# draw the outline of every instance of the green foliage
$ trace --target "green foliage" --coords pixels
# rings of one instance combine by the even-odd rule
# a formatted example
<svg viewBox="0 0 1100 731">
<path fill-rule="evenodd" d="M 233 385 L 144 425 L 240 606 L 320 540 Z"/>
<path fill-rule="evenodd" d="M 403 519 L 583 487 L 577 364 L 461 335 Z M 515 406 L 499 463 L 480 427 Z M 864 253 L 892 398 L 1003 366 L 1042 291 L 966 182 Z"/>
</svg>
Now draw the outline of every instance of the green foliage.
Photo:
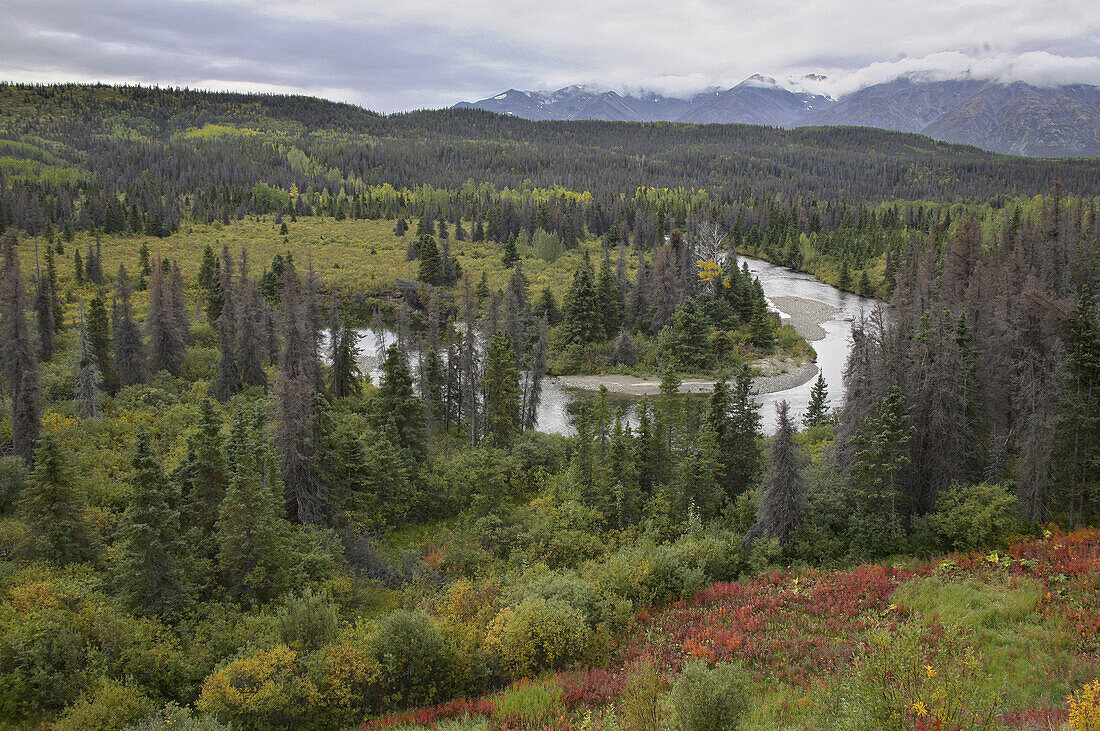
<svg viewBox="0 0 1100 731">
<path fill-rule="evenodd" d="M 291 596 L 284 600 L 283 605 L 275 616 L 275 628 L 282 643 L 299 652 L 315 652 L 335 637 L 339 627 L 339 620 L 336 607 L 325 594 L 316 593 L 308 587 L 303 593 Z"/>
<path fill-rule="evenodd" d="M 71 706 L 51 728 L 55 731 L 113 731 L 126 726 L 148 715 L 153 710 L 153 702 L 137 688 L 105 681 L 102 686 L 92 693 L 83 697 Z"/>
<path fill-rule="evenodd" d="M 553 681 L 533 682 L 521 680 L 501 693 L 495 703 L 495 714 L 502 722 L 510 724 L 519 724 L 523 727 L 542 727 L 561 716 L 565 709 L 561 698 L 562 688 Z"/>
<path fill-rule="evenodd" d="M 384 708 L 397 708 L 408 705 L 433 703 L 446 697 L 453 688 L 452 668 L 454 664 L 453 650 L 431 619 L 421 612 L 396 610 L 383 619 L 370 639 L 370 654 L 380 671 L 377 683 L 380 705 Z"/>
<path fill-rule="evenodd" d="M 490 625 L 486 642 L 498 662 L 514 677 L 522 677 L 543 669 L 559 668 L 583 660 L 590 650 L 591 634 L 583 613 L 560 599 L 527 598 L 517 606 L 504 608 Z"/>
<path fill-rule="evenodd" d="M 486 438 L 492 445 L 503 448 L 509 446 L 520 427 L 520 406 L 519 373 L 515 365 L 515 355 L 506 333 L 502 331 L 496 333 L 489 344 L 484 374 L 481 380 L 485 403 L 484 425 Z"/>
<path fill-rule="evenodd" d="M 973 485 L 955 485 L 938 495 L 935 512 L 927 516 L 927 524 L 937 537 L 942 547 L 949 550 L 968 550 L 997 547 L 1019 529 L 1017 497 L 999 484 L 980 483 Z"/>
<path fill-rule="evenodd" d="M 725 663 L 710 667 L 703 663 L 697 661 L 686 664 L 673 685 L 669 698 L 670 704 L 680 727 L 686 731 L 730 731 L 740 727 L 740 723 L 747 710 L 746 685 L 742 672 L 736 665 Z"/>
<path fill-rule="evenodd" d="M 115 579 L 118 593 L 129 605 L 154 615 L 174 612 L 183 608 L 190 597 L 191 588 L 186 572 L 187 549 L 181 534 L 180 516 L 181 502 L 178 486 L 166 478 L 158 460 L 152 452 L 148 432 L 141 432 L 138 437 L 133 463 L 134 472 L 131 478 L 132 498 L 122 518 L 118 534 L 120 546 Z"/>
<path fill-rule="evenodd" d="M 660 731 L 665 715 L 663 705 L 664 691 L 662 681 L 653 662 L 646 662 L 632 672 L 619 702 L 619 709 L 627 727 L 635 731 Z"/>
<path fill-rule="evenodd" d="M 68 456 L 64 454 L 56 439 L 49 435 L 44 435 L 39 442 L 34 471 L 29 484 L 23 490 L 19 502 L 20 513 L 29 530 L 26 541 L 19 547 L 21 555 L 33 558 L 39 558 L 63 564 L 92 558 L 96 551 L 95 538 L 87 517 L 86 507 L 74 487 L 75 478 Z"/>
<path fill-rule="evenodd" d="M 937 639 L 924 633 L 919 625 L 909 624 L 873 633 L 848 672 L 837 686 L 828 708 L 829 727 L 837 729 L 860 729 L 875 728 L 887 731 L 910 729 L 918 723 L 950 728 L 989 729 L 997 727 L 995 719 L 999 695 L 986 681 L 986 666 L 981 656 L 961 639 L 944 635 Z"/>
<path fill-rule="evenodd" d="M 16 504 L 28 482 L 29 474 L 26 464 L 22 458 L 13 456 L 0 457 L 0 513 L 8 511 Z"/>
</svg>

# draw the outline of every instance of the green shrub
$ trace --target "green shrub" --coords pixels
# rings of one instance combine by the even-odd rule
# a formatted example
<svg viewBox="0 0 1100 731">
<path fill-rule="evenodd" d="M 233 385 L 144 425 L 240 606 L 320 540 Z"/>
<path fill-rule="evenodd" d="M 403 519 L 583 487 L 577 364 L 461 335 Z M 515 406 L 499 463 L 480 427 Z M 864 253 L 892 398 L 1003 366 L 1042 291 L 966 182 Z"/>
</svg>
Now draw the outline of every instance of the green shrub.
<svg viewBox="0 0 1100 731">
<path fill-rule="evenodd" d="M 65 714 L 51 727 L 55 731 L 113 731 L 148 715 L 153 709 L 153 703 L 144 693 L 134 687 L 107 682 L 94 692 L 84 696 L 66 710 Z"/>
<path fill-rule="evenodd" d="M 999 545 L 1019 528 L 1017 498 L 1002 486 L 988 483 L 979 483 L 974 485 L 955 485 L 939 495 L 935 511 L 926 520 L 944 548 L 956 550 L 971 550 Z"/>
<path fill-rule="evenodd" d="M 740 669 L 732 664 L 726 662 L 709 668 L 705 663 L 696 661 L 685 665 L 680 675 L 674 684 L 670 696 L 670 703 L 681 728 L 685 731 L 730 731 L 737 728 L 747 709 L 744 681 Z"/>
<path fill-rule="evenodd" d="M 874 632 L 847 673 L 832 689 L 825 711 L 829 719 L 828 728 L 857 730 L 874 728 L 884 731 L 900 731 L 914 728 L 917 724 L 924 728 L 990 729 L 996 727 L 995 718 L 999 697 L 988 682 L 984 661 L 973 648 L 960 640 L 957 633 L 925 634 L 920 625 L 911 623 Z"/>
<path fill-rule="evenodd" d="M 619 701 L 620 712 L 627 727 L 635 731 L 659 731 L 664 714 L 662 706 L 663 690 L 661 679 L 652 663 L 646 663 L 635 669 L 630 677 Z"/>
<path fill-rule="evenodd" d="M 174 703 L 170 703 L 158 711 L 127 727 L 125 731 L 229 731 L 229 727 L 219 723 L 213 716 L 194 715 L 189 707 L 181 707 Z"/>
<path fill-rule="evenodd" d="M 383 708 L 393 708 L 416 704 L 429 704 L 446 697 L 453 686 L 453 658 L 451 650 L 437 627 L 424 613 L 398 610 L 389 614 L 380 624 L 370 640 L 370 653 L 379 668 L 378 701 Z"/>
<path fill-rule="evenodd" d="M 29 472 L 22 458 L 14 456 L 0 457 L 0 512 L 6 512 L 14 506 L 29 478 Z"/>
<path fill-rule="evenodd" d="M 275 625 L 281 641 L 293 649 L 310 652 L 315 651 L 331 640 L 338 633 L 339 623 L 336 607 L 330 602 L 325 594 L 318 594 L 307 588 L 302 594 L 287 598 L 275 618 Z"/>
<path fill-rule="evenodd" d="M 501 663 L 515 677 L 525 676 L 544 668 L 560 668 L 584 658 L 589 648 L 591 633 L 583 613 L 558 599 L 527 598 L 517 606 L 507 607 L 499 613 L 490 625 L 486 643 Z"/>
</svg>

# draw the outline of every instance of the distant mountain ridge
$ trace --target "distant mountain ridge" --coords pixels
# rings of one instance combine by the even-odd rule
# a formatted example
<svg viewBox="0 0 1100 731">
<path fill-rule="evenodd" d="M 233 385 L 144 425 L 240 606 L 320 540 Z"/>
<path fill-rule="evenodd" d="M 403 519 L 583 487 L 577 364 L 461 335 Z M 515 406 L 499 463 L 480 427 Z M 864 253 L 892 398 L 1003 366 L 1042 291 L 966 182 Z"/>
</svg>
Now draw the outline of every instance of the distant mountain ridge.
<svg viewBox="0 0 1100 731">
<path fill-rule="evenodd" d="M 650 92 L 627 94 L 578 85 L 547 92 L 509 90 L 490 98 L 453 105 L 459 108 L 477 108 L 532 120 L 584 120 L 700 123 L 741 123 L 787 128 L 810 126 L 861 126 L 924 134 L 936 140 L 972 145 L 994 152 L 1035 157 L 1100 157 L 1100 87 L 1084 84 L 1055 87 L 1037 87 L 1021 82 L 1006 83 L 969 79 L 938 81 L 917 81 L 904 78 L 867 87 L 839 100 L 820 95 L 788 90 L 769 78 L 757 75 L 727 90 L 714 88 L 684 99 Z"/>
</svg>

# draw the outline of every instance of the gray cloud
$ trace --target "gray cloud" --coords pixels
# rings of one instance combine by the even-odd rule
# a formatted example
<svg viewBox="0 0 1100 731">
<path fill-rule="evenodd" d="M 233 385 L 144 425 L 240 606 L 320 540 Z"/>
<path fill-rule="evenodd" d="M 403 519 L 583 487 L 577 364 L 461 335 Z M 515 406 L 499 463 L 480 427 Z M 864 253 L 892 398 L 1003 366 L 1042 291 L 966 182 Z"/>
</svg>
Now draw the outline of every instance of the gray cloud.
<svg viewBox="0 0 1100 731">
<path fill-rule="evenodd" d="M 542 0 L 406 0 L 399 2 L 332 0 L 103 0 L 93 3 L 58 0 L 9 0 L 0 34 L 0 78 L 22 81 L 107 81 L 312 94 L 361 104 L 383 111 L 448 105 L 460 99 L 477 99 L 507 88 L 551 88 L 572 83 L 684 93 L 711 86 L 730 86 L 759 71 L 797 85 L 803 73 L 822 73 L 828 80 L 812 84 L 813 90 L 838 95 L 897 76 L 998 78 L 1044 84 L 1100 83 L 1100 4 L 1068 0 L 930 0 L 918 3 L 885 3 L 869 0 L 779 0 L 767 3 L 708 0 L 566 0 L 549 4 Z"/>
</svg>

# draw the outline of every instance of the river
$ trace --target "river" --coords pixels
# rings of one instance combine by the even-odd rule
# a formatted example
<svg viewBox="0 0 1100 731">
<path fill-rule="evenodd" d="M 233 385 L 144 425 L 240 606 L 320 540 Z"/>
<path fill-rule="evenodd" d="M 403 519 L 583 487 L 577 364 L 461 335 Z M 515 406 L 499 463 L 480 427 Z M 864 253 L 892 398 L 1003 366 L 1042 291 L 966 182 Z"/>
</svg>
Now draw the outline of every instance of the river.
<svg viewBox="0 0 1100 731">
<path fill-rule="evenodd" d="M 863 311 L 868 312 L 876 306 L 875 300 L 844 292 L 821 282 L 810 275 L 753 258 L 739 257 L 739 262 L 747 262 L 750 270 L 760 281 L 770 306 L 786 318 L 790 315 L 782 310 L 783 298 L 792 297 L 823 304 L 834 309 L 807 338 L 817 353 L 817 364 L 827 384 L 831 406 L 839 406 L 843 399 L 843 372 L 851 346 L 850 325 Z M 568 406 L 579 397 L 590 396 L 592 392 L 566 387 L 559 378 L 544 378 L 542 396 L 538 411 L 536 428 L 542 432 L 572 434 Z M 761 408 L 763 428 L 767 434 L 775 431 L 775 404 L 784 399 L 788 401 L 795 419 L 800 420 L 808 404 L 813 378 L 803 384 L 783 390 L 755 396 Z M 379 383 L 380 374 L 376 368 L 377 341 L 371 331 L 362 329 L 359 345 L 363 357 L 364 371 L 369 369 L 373 383 Z M 623 406 L 631 422 L 637 397 L 616 394 L 612 397 Z"/>
</svg>

